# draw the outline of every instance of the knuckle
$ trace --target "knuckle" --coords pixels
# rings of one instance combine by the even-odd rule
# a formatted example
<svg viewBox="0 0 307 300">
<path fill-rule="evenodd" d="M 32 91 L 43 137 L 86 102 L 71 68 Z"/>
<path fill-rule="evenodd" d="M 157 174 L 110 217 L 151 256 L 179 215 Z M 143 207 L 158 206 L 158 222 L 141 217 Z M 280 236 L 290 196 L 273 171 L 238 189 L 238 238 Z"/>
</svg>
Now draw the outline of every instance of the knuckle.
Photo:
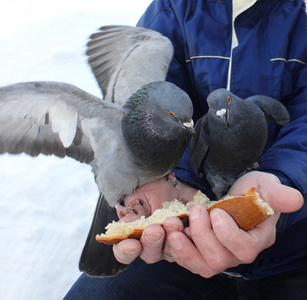
<svg viewBox="0 0 307 300">
<path fill-rule="evenodd" d="M 215 271 L 210 269 L 205 269 L 199 272 L 196 273 L 205 278 L 210 278 L 216 275 L 218 272 Z"/>
<path fill-rule="evenodd" d="M 121 245 L 117 244 L 113 246 L 113 252 L 116 259 L 121 263 L 125 264 L 129 264 L 141 253 L 137 250 L 139 249 L 134 249 L 121 247 L 119 246 Z"/>
<path fill-rule="evenodd" d="M 201 238 L 201 237 L 203 238 L 205 234 L 204 233 L 202 229 L 203 228 L 197 227 L 199 228 L 193 228 L 195 229 L 191 230 L 191 236 L 192 240 L 197 240 Z"/>
<path fill-rule="evenodd" d="M 144 260 L 147 264 L 153 264 L 159 261 L 158 259 L 152 258 L 146 258 L 148 259 Z"/>
<path fill-rule="evenodd" d="M 163 259 L 169 262 L 173 262 L 176 260 L 170 255 L 172 254 L 168 254 L 164 252 L 162 256 L 162 260 Z"/>
<path fill-rule="evenodd" d="M 214 256 L 210 258 L 207 260 L 208 266 L 213 270 L 217 270 L 215 271 L 222 270 L 225 268 L 225 259 L 219 256 Z"/>
<path fill-rule="evenodd" d="M 269 241 L 268 242 L 268 247 L 272 246 L 275 242 L 276 240 L 276 234 L 275 234 L 271 236 Z"/>
<path fill-rule="evenodd" d="M 246 263 L 247 264 L 251 263 L 256 259 L 258 255 L 258 251 L 257 251 L 253 249 L 247 249 L 249 250 L 245 250 L 238 253 L 237 257 L 242 263 Z"/>
<path fill-rule="evenodd" d="M 153 264 L 161 260 L 161 258 L 162 254 L 158 256 L 154 255 L 151 255 L 142 253 L 140 256 L 141 259 L 148 264 Z"/>
<path fill-rule="evenodd" d="M 115 251 L 114 255 L 117 261 L 119 261 L 121 263 L 125 264 L 129 264 L 134 261 L 137 256 L 138 255 L 130 255 L 127 253 L 116 253 Z"/>
</svg>

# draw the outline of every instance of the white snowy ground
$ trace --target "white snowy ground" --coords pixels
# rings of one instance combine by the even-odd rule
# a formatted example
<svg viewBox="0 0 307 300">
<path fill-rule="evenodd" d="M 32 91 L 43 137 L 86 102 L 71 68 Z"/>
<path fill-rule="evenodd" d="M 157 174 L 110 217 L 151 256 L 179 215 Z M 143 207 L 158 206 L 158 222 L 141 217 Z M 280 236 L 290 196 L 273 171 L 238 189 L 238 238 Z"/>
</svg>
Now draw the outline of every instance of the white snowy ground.
<svg viewBox="0 0 307 300">
<path fill-rule="evenodd" d="M 98 195 L 98 191 L 89 166 L 77 162 L 72 159 L 41 156 L 34 158 L 24 155 L 0 155 L 0 300 L 62 299 L 70 287 L 81 274 L 78 269 L 78 261 L 90 226 Z M 101 26 L 111 24 L 122 24 L 135 25 L 137 21 L 151 0 L 91 0 L 83 1 L 61 0 L 0 0 L 0 86 L 18 82 L 50 80 L 68 82 L 100 97 L 100 91 L 90 70 L 84 53 L 88 36 Z"/>
</svg>

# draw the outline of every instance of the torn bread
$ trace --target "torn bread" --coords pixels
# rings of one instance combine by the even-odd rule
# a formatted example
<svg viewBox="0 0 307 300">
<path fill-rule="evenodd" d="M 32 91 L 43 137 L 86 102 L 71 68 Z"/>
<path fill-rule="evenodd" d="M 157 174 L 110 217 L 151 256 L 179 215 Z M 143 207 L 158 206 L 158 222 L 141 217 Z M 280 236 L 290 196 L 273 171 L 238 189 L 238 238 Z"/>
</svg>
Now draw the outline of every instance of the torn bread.
<svg viewBox="0 0 307 300">
<path fill-rule="evenodd" d="M 140 238 L 145 227 L 151 224 L 157 224 L 162 225 L 166 218 L 173 216 L 181 218 L 189 216 L 189 211 L 192 205 L 196 204 L 200 204 L 208 209 L 209 213 L 215 208 L 221 208 L 230 214 L 236 222 L 240 228 L 247 231 L 251 229 L 274 213 L 273 209 L 263 200 L 259 196 L 254 187 L 253 187 L 243 196 L 228 196 L 222 200 L 216 201 L 212 201 L 205 195 L 199 191 L 195 195 L 192 201 L 185 204 L 177 200 L 163 203 L 163 207 L 154 211 L 152 215 L 147 218 L 143 216 L 139 219 L 132 222 L 113 222 L 107 225 L 105 234 L 96 235 L 96 240 L 99 242 L 110 245 L 115 244 L 127 238 Z"/>
</svg>

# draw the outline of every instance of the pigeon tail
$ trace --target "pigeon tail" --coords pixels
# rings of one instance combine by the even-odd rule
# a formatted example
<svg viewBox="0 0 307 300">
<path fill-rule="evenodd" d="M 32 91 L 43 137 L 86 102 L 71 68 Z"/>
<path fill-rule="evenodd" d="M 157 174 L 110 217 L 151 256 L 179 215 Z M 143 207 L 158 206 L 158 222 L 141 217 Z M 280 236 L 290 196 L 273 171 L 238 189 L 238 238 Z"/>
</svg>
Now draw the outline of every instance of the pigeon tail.
<svg viewBox="0 0 307 300">
<path fill-rule="evenodd" d="M 105 245 L 97 242 L 95 238 L 96 234 L 104 233 L 106 225 L 114 220 L 118 220 L 115 209 L 110 207 L 102 194 L 100 194 L 96 208 L 91 228 L 88 235 L 79 263 L 79 269 L 87 275 L 93 277 L 112 277 L 116 275 L 127 268 L 127 265 L 122 264 L 117 261 L 113 253 L 113 245 Z"/>
</svg>

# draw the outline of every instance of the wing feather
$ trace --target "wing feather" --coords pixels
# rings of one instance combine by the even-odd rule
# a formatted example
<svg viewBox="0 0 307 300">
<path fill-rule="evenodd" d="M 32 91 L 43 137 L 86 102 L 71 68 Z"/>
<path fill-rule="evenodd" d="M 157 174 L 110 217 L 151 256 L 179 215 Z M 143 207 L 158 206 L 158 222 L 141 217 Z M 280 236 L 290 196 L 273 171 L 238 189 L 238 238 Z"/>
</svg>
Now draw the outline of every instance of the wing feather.
<svg viewBox="0 0 307 300">
<path fill-rule="evenodd" d="M 248 101 L 253 103 L 257 105 L 265 114 L 268 120 L 272 122 L 276 122 L 278 125 L 283 126 L 290 122 L 290 117 L 289 113 L 284 105 L 280 102 L 273 98 L 267 96 L 259 95 L 255 95 L 257 96 L 252 96 L 245 99 L 245 101 Z"/>
<path fill-rule="evenodd" d="M 61 157 L 68 156 L 72 157 L 82 162 L 90 163 L 94 157 L 94 150 L 97 142 L 94 136 L 94 128 L 103 126 L 103 130 L 108 134 L 108 130 L 113 130 L 111 121 L 114 114 L 119 116 L 123 113 L 121 107 L 104 101 L 69 84 L 52 82 L 33 82 L 16 84 L 0 88 L 0 153 L 8 152 L 15 154 L 23 152 L 33 156 L 37 156 L 41 153 L 49 155 L 54 154 Z"/>
<path fill-rule="evenodd" d="M 197 176 L 202 177 L 204 176 L 203 169 L 203 167 L 204 161 L 208 153 L 209 149 L 209 145 L 208 141 L 209 137 L 208 120 L 207 115 L 204 116 L 198 120 L 195 126 L 195 132 L 196 132 L 195 136 L 192 136 L 189 149 L 190 163 L 193 170 Z"/>
<path fill-rule="evenodd" d="M 104 96 L 104 99 L 122 105 L 130 96 L 133 93 L 144 85 L 154 81 L 164 81 L 171 60 L 173 55 L 173 47 L 170 41 L 159 33 L 149 29 L 139 27 L 121 26 L 105 26 L 100 28 L 99 32 L 93 34 L 88 43 L 87 54 L 89 57 L 89 62 Z"/>
</svg>

